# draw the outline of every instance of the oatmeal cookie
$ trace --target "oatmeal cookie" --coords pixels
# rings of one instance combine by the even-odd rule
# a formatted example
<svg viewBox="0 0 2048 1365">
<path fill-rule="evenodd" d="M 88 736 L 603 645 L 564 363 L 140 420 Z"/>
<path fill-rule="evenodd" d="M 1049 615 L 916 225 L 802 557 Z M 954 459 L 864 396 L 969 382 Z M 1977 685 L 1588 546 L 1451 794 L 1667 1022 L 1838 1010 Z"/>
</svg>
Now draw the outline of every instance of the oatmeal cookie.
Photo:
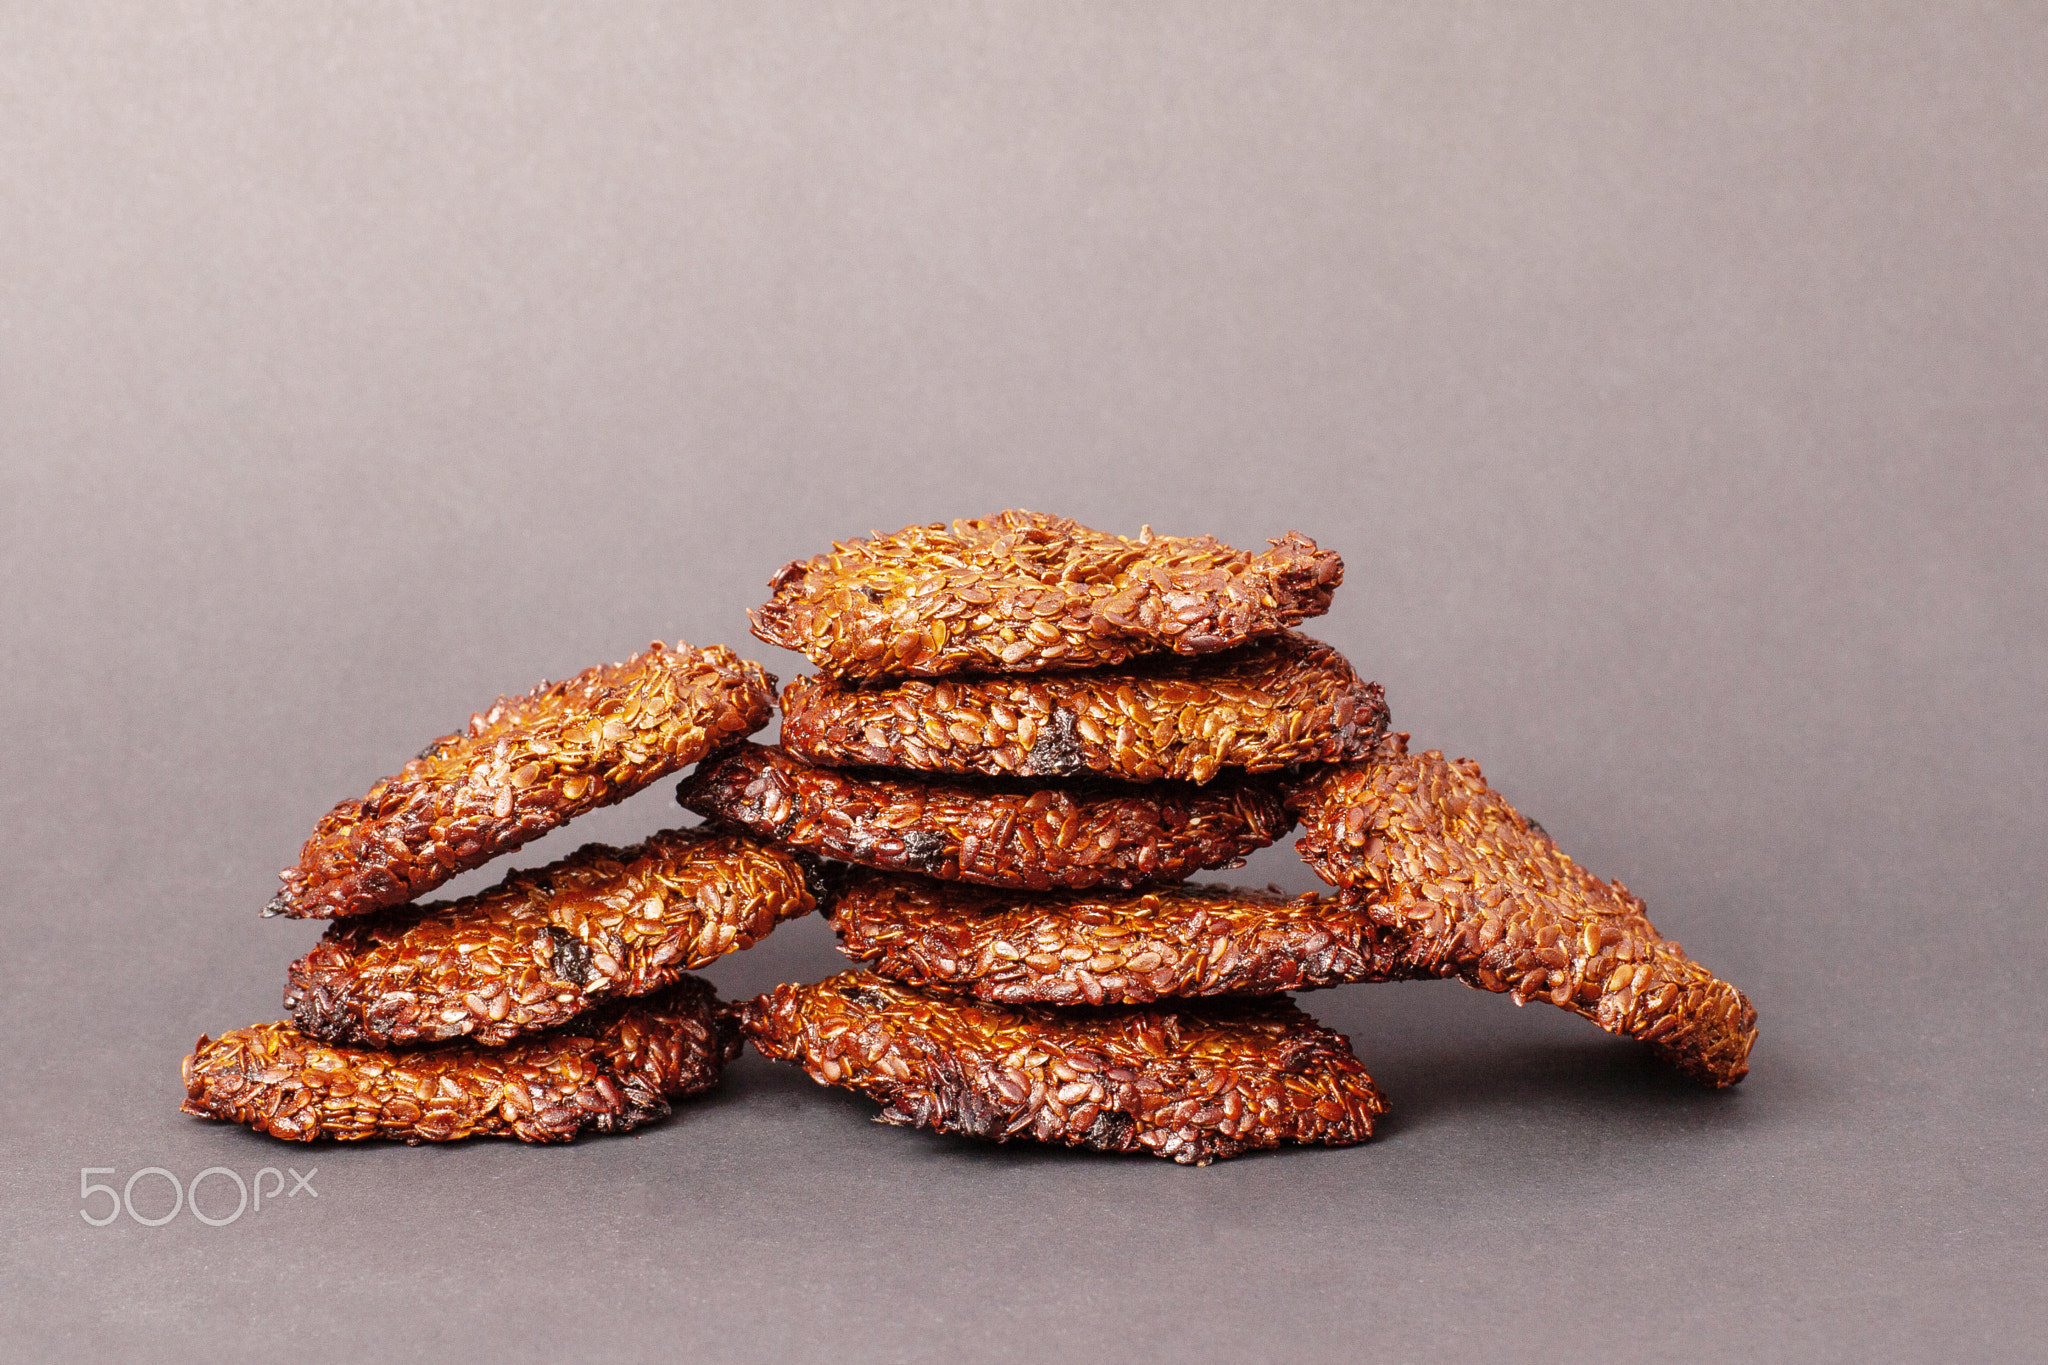
<svg viewBox="0 0 2048 1365">
<path fill-rule="evenodd" d="M 1643 902 L 1619 882 L 1602 881 L 1561 852 L 1547 834 L 1487 785 L 1476 762 L 1406 752 L 1406 735 L 1394 735 L 1369 761 L 1315 771 L 1293 789 L 1290 800 L 1303 817 L 1304 834 L 1296 846 L 1316 873 L 1342 889 L 1344 903 L 1370 916 L 1381 941 L 1399 953 L 1404 974 L 1456 977 L 1485 990 L 1511 993 L 1518 1004 L 1541 999 L 1587 1017 L 1609 1032 L 1641 1039 L 1666 1061 L 1708 1086 L 1723 1087 L 1743 1079 L 1757 1029 L 1757 1012 L 1741 991 L 1714 976 L 1650 924 Z"/>
<path fill-rule="evenodd" d="M 702 979 L 686 976 L 662 993 L 617 1004 L 557 1031 L 502 1049 L 467 1043 L 400 1052 L 327 1045 L 280 1021 L 231 1031 L 215 1041 L 203 1035 L 183 1064 L 186 1113 L 238 1123 L 286 1140 L 387 1138 L 415 1143 L 506 1135 L 530 1142 L 568 1142 L 586 1127 L 602 1133 L 624 1131 L 669 1113 L 669 1102 L 711 1088 L 740 1047 L 732 1016 Z"/>
<path fill-rule="evenodd" d="M 314 918 L 354 915 L 402 904 L 587 812 L 616 802 L 766 724 L 773 713 L 775 678 L 721 646 L 666 649 L 659 641 L 624 663 L 595 667 L 566 682 L 544 683 L 523 697 L 503 698 L 471 719 L 467 730 L 438 739 L 394 776 L 380 780 L 363 799 L 343 801 L 322 817 L 265 913 Z"/>
<path fill-rule="evenodd" d="M 784 921 L 820 907 L 818 862 L 730 831 L 667 831 L 626 849 L 591 843 L 546 868 L 515 871 L 494 888 L 458 901 L 407 907 L 336 922 L 309 952 L 290 966 L 284 1004 L 305 1034 L 331 1042 L 375 1046 L 405 1046 L 462 1038 L 493 1045 L 558 1026 L 613 999 L 650 993 L 729 952 L 748 948 Z"/>
<path fill-rule="evenodd" d="M 1006 511 L 985 519 L 937 523 L 838 544 L 831 553 L 787 565 L 771 579 L 772 599 L 752 613 L 753 631 L 763 641 L 806 654 L 820 670 L 844 679 L 1091 668 L 1159 651 L 1201 656 L 1249 642 L 1326 611 L 1343 574 L 1340 556 L 1291 531 L 1264 553 L 1241 552 L 1210 537 L 1156 536 L 1146 527 L 1135 540 L 1095 531 L 1067 519 L 1025 511 Z"/>
<path fill-rule="evenodd" d="M 678 787 L 678 800 L 689 809 L 811 853 L 883 869 L 914 870 L 939 879 L 1009 887 L 1124 887 L 1183 878 L 1198 870 L 1239 865 L 1245 855 L 1284 836 L 1293 826 L 1273 779 L 1240 776 L 1201 787 L 1171 781 L 1143 786 L 1096 781 L 1057 787 L 972 778 L 943 781 L 873 770 L 814 768 L 778 748 L 748 744 L 704 764 Z"/>
<path fill-rule="evenodd" d="M 1300 763 L 1349 761 L 1367 757 L 1387 729 L 1389 717 L 1381 686 L 1361 680 L 1337 649 L 1291 631 L 1259 644 L 1202 659 L 1164 658 L 1094 672 L 907 682 L 884 688 L 851 688 L 822 677 L 799 677 L 784 690 L 781 745 L 793 755 L 820 765 L 877 765 L 918 771 L 1049 777 L 1091 773 L 1142 782 L 1179 778 L 1205 784 L 1226 768 L 1268 773 Z"/>
<path fill-rule="evenodd" d="M 1079 1012 L 953 1002 L 923 995 L 866 972 L 848 972 L 813 985 L 784 985 L 742 1006 L 742 1030 L 767 1057 L 799 1063 L 817 1082 L 855 1089 L 884 1104 L 881 1121 L 1005 1142 L 1016 1136 L 1112 1152 L 1144 1152 L 1195 1165 L 1286 1142 L 1344 1145 L 1366 1141 L 1386 1105 L 1342 1035 L 1320 1027 L 1285 999 L 1209 1003 L 1172 1009 L 1123 1009 Z"/>
</svg>

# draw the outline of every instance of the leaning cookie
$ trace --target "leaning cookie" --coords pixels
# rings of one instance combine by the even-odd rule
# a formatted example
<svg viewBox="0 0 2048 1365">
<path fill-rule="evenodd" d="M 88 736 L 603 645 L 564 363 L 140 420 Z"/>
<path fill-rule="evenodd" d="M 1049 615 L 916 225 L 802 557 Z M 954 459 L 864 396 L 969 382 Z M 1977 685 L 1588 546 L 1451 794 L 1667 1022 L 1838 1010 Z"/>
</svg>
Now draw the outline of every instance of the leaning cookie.
<svg viewBox="0 0 2048 1365">
<path fill-rule="evenodd" d="M 678 801 L 688 809 L 811 853 L 883 869 L 915 870 L 940 879 L 1019 888 L 1126 886 L 1181 879 L 1198 870 L 1239 865 L 1246 855 L 1283 837 L 1293 826 L 1274 779 L 1238 777 L 1198 787 L 1183 783 L 1136 785 L 1100 781 L 1057 788 L 970 777 L 944 781 L 890 773 L 816 768 L 775 747 L 746 744 L 704 764 L 678 787 Z"/>
<path fill-rule="evenodd" d="M 734 831 L 665 831 L 634 847 L 589 844 L 548 867 L 514 872 L 494 888 L 458 901 L 406 907 L 335 923 L 308 953 L 290 966 L 284 1002 L 301 1029 L 314 1038 L 370 1046 L 411 1045 L 463 1038 L 494 1045 L 561 1025 L 611 999 L 648 994 L 731 951 L 749 948 L 781 922 L 819 909 L 823 892 L 817 860 L 772 847 Z"/>
<path fill-rule="evenodd" d="M 234 1122 L 286 1140 L 387 1138 L 412 1143 L 507 1135 L 531 1142 L 567 1142 L 585 1130 L 622 1132 L 667 1114 L 670 1101 L 710 1089 L 739 1048 L 739 1038 L 708 983 L 686 976 L 660 994 L 621 1003 L 549 1034 L 502 1049 L 463 1044 L 399 1052 L 328 1046 L 281 1022 L 234 1030 L 213 1041 L 203 1035 L 182 1066 L 186 1113 Z"/>
<path fill-rule="evenodd" d="M 700 759 L 714 748 L 762 728 L 772 716 L 775 678 L 721 646 L 667 650 L 659 641 L 625 663 L 593 667 L 570 681 L 544 684 L 522 697 L 504 698 L 471 719 L 468 730 L 436 740 L 398 774 L 378 782 L 364 799 L 343 801 L 322 817 L 265 913 L 320 918 L 360 914 L 410 901 L 461 873 L 532 840 L 584 812 L 613 803 Z"/>
<path fill-rule="evenodd" d="M 1364 909 L 1332 899 L 1199 883 L 1122 892 L 1005 892 L 861 870 L 848 872 L 828 914 L 846 956 L 870 963 L 876 973 L 909 986 L 1003 1004 L 1144 1004 L 1175 997 L 1266 995 L 1360 981 L 1387 981 L 1417 975 L 1404 969 L 1396 940 L 1385 939 Z"/>
<path fill-rule="evenodd" d="M 1115 669 L 1018 677 L 913 681 L 882 688 L 848 687 L 822 676 L 797 678 L 784 689 L 781 745 L 800 759 L 823 765 L 875 765 L 923 771 L 1040 777 L 1095 773 L 1144 783 L 1166 778 L 1208 782 L 1222 769 L 1272 772 L 1296 764 L 1359 760 L 1370 753 L 1390 723 L 1381 686 L 1361 679 L 1343 655 L 1327 644 L 1288 631 L 1275 638 L 1218 656 L 1148 660 Z"/>
<path fill-rule="evenodd" d="M 1210 654 L 1266 636 L 1327 610 L 1344 568 L 1338 555 L 1291 531 L 1264 553 L 1241 552 L 1210 537 L 1156 536 L 1146 527 L 1135 540 L 1096 531 L 1065 518 L 1010 510 L 988 518 L 918 526 L 836 545 L 831 553 L 786 565 L 771 581 L 772 599 L 751 614 L 756 637 L 805 654 L 828 675 L 851 680 L 1100 667 L 1151 653 Z"/>
<path fill-rule="evenodd" d="M 848 972 L 813 985 L 784 985 L 742 1006 L 742 1030 L 767 1057 L 799 1063 L 817 1082 L 853 1088 L 884 1104 L 882 1121 L 1004 1142 L 1015 1136 L 1118 1153 L 1140 1151 L 1195 1165 L 1284 1142 L 1347 1145 L 1367 1140 L 1386 1105 L 1342 1035 L 1320 1027 L 1283 998 L 1178 1008 L 1077 1012 L 958 1003 L 927 997 L 865 972 Z"/>
<path fill-rule="evenodd" d="M 1538 998 L 1581 1014 L 1607 1031 L 1641 1039 L 1668 1063 L 1711 1087 L 1741 1081 L 1757 1031 L 1757 1012 L 1743 993 L 1691 959 L 1648 920 L 1643 903 L 1619 882 L 1605 882 L 1579 866 L 1487 784 L 1476 762 L 1406 752 L 1406 735 L 1394 735 L 1370 761 L 1310 772 L 1290 795 L 1305 825 L 1297 848 L 1321 877 L 1342 889 L 1345 905 L 1370 917 L 1379 943 L 1398 957 L 1403 975 L 1457 977 L 1486 990 L 1512 993 L 1518 1004 Z"/>
</svg>

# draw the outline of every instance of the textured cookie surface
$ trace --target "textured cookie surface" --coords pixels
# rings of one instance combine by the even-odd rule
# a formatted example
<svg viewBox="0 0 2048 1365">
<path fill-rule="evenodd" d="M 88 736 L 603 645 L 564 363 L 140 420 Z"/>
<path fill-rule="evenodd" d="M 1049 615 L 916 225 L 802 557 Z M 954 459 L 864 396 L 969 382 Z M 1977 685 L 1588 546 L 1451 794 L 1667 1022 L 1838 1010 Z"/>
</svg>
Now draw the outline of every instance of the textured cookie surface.
<svg viewBox="0 0 2048 1365">
<path fill-rule="evenodd" d="M 1446 760 L 1439 751 L 1409 755 L 1405 735 L 1395 735 L 1372 760 L 1313 772 L 1291 794 L 1305 829 L 1296 846 L 1321 877 L 1342 889 L 1345 902 L 1370 917 L 1383 944 L 1411 975 L 1455 976 L 1487 990 L 1512 993 L 1517 1003 L 1539 998 L 1583 1015 L 1610 1032 L 1642 1039 L 1670 1063 L 1711 1087 L 1742 1080 L 1756 1033 L 1756 1011 L 1741 991 L 1714 976 L 1650 924 L 1643 903 L 1619 882 L 1604 881 L 1582 868 L 1487 784 L 1476 762 Z"/>
<path fill-rule="evenodd" d="M 738 1049 L 739 1039 L 708 983 L 687 976 L 659 994 L 617 1004 L 555 1032 L 499 1049 L 464 1043 L 400 1052 L 327 1045 L 282 1022 L 234 1030 L 215 1040 L 202 1036 L 182 1067 L 186 1113 L 229 1121 L 287 1140 L 388 1138 L 412 1143 L 505 1135 L 531 1142 L 569 1141 L 586 1128 L 600 1132 L 624 1131 L 668 1113 L 670 1101 L 709 1089 Z"/>
<path fill-rule="evenodd" d="M 1224 768 L 1269 772 L 1299 763 L 1350 761 L 1368 756 L 1387 729 L 1388 713 L 1380 685 L 1361 680 L 1338 650 L 1289 631 L 1265 642 L 1202 659 L 1161 658 L 1097 672 L 907 682 L 884 688 L 849 688 L 822 677 L 799 677 L 784 690 L 781 743 L 790 753 L 819 765 L 875 765 L 923 771 L 1046 777 L 1088 772 L 1142 782 L 1171 778 L 1207 782 Z"/>
<path fill-rule="evenodd" d="M 871 770 L 815 768 L 774 747 L 743 745 L 703 765 L 680 785 L 677 798 L 686 808 L 809 852 L 882 869 L 915 870 L 931 877 L 1005 887 L 1124 887 L 1184 877 L 1198 870 L 1237 865 L 1246 854 L 1283 837 L 1294 826 L 1274 779 L 1238 777 L 1198 787 L 1183 783 L 1131 784 L 1096 782 L 1034 788 L 1018 782 L 970 778 L 942 780 Z"/>
<path fill-rule="evenodd" d="M 647 994 L 728 952 L 750 947 L 782 921 L 817 909 L 816 862 L 735 833 L 701 829 L 664 832 L 628 849 L 592 844 L 545 868 L 517 871 L 491 890 L 453 902 L 400 908 L 334 923 L 316 946 L 290 967 L 284 1005 L 309 1036 L 370 1046 L 409 1045 L 466 1037 L 493 1045 L 555 1027 L 613 998 Z"/>
<path fill-rule="evenodd" d="M 1002 1141 L 1018 1136 L 1106 1151 L 1143 1151 L 1192 1165 L 1286 1142 L 1341 1145 L 1365 1141 L 1386 1105 L 1342 1036 L 1323 1028 L 1282 998 L 1172 1008 L 1077 1011 L 1003 1007 L 930 998 L 866 972 L 849 972 L 813 985 L 783 985 L 742 1007 L 742 1028 L 764 1055 L 801 1064 L 816 1081 L 858 1090 L 884 1104 L 883 1121 Z"/>
<path fill-rule="evenodd" d="M 360 914 L 406 902 L 592 809 L 611 804 L 769 722 L 773 708 L 775 678 L 721 646 L 666 649 L 659 641 L 624 663 L 593 667 L 569 681 L 543 684 L 522 697 L 504 698 L 471 719 L 467 731 L 437 739 L 396 775 L 379 781 L 363 799 L 343 801 L 322 817 L 265 913 L 318 918 Z"/>
<path fill-rule="evenodd" d="M 849 874 L 829 913 L 844 952 L 885 977 L 915 987 L 1005 1004 L 1141 1004 L 1174 997 L 1265 995 L 1356 981 L 1384 981 L 1412 976 L 1362 908 L 1331 899 L 1198 883 L 1121 892 L 1013 892 L 935 883 L 922 878 L 858 871 Z"/>
<path fill-rule="evenodd" d="M 989 518 L 920 526 L 839 544 L 828 554 L 786 565 L 771 581 L 772 599 L 752 613 L 753 631 L 763 641 L 803 653 L 832 677 L 855 679 L 1099 667 L 1150 653 L 1209 654 L 1260 638 L 1325 611 L 1342 576 L 1342 560 L 1292 532 L 1261 554 L 1239 551 L 1210 537 L 1155 536 L 1147 529 L 1135 540 L 1095 531 L 1067 519 L 1024 511 L 1005 511 Z"/>
</svg>

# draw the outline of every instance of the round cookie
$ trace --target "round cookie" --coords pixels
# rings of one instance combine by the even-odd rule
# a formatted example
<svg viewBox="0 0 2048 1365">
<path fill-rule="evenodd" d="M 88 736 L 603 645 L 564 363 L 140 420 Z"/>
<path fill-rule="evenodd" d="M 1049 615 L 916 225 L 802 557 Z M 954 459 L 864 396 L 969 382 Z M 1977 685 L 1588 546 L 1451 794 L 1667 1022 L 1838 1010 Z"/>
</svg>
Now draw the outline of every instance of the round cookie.
<svg viewBox="0 0 2048 1365">
<path fill-rule="evenodd" d="M 731 831 L 666 831 L 623 850 L 594 843 L 545 868 L 516 871 L 495 887 L 459 901 L 407 907 L 336 922 L 316 945 L 289 968 L 284 1004 L 308 1036 L 367 1046 L 407 1046 L 464 1038 L 494 1046 L 563 1024 L 613 999 L 648 994 L 732 951 L 749 948 L 783 921 L 819 909 L 821 885 L 816 860 L 772 847 Z"/>
<path fill-rule="evenodd" d="M 1342 576 L 1342 559 L 1295 532 L 1271 543 L 1273 550 L 1253 555 L 1207 537 L 1155 536 L 1147 527 L 1135 540 L 1098 532 L 1061 517 L 1010 510 L 989 518 L 927 525 L 837 544 L 830 554 L 788 564 L 771 579 L 772 599 L 750 615 L 757 638 L 804 654 L 834 678 L 868 681 L 890 677 L 1091 668 L 1154 653 L 1210 654 L 1257 639 L 1326 611 Z"/>
<path fill-rule="evenodd" d="M 821 677 L 799 677 L 784 689 L 781 745 L 799 758 L 824 766 L 873 765 L 913 770 L 1043 778 L 1090 773 L 1141 782 L 1178 778 L 1205 784 L 1226 768 L 1269 773 L 1297 764 L 1351 761 L 1370 754 L 1390 723 L 1381 686 L 1361 680 L 1337 649 L 1290 631 L 1263 643 L 1202 660 L 1162 659 L 1092 672 L 908 682 L 885 688 L 855 688 Z"/>
<path fill-rule="evenodd" d="M 280 1021 L 232 1031 L 215 1040 L 202 1036 L 182 1067 L 186 1113 L 229 1121 L 287 1140 L 387 1138 L 413 1143 L 505 1135 L 531 1142 L 566 1142 L 587 1128 L 600 1132 L 622 1132 L 669 1113 L 669 1102 L 711 1088 L 739 1049 L 739 1038 L 708 982 L 686 976 L 661 994 L 619 1003 L 550 1034 L 499 1049 L 466 1044 L 401 1052 L 330 1046 Z"/>
<path fill-rule="evenodd" d="M 866 972 L 849 972 L 812 985 L 783 985 L 741 1007 L 741 1028 L 764 1056 L 799 1063 L 818 1082 L 855 1089 L 884 1104 L 882 1121 L 1005 1142 L 1016 1136 L 1111 1152 L 1144 1152 L 1195 1165 L 1284 1142 L 1344 1145 L 1366 1141 L 1386 1105 L 1342 1035 L 1323 1028 L 1283 998 L 1158 1009 L 1074 1012 L 961 1003 L 925 996 Z"/>
<path fill-rule="evenodd" d="M 1198 870 L 1238 865 L 1245 855 L 1284 836 L 1293 827 L 1274 779 L 1236 777 L 1208 785 L 1086 782 L 1053 787 L 968 777 L 947 781 L 890 773 L 813 767 L 775 747 L 748 744 L 708 761 L 679 786 L 678 799 L 686 808 L 811 853 L 888 870 L 914 870 L 939 879 L 1018 888 L 1129 886 L 1184 877 Z"/>
<path fill-rule="evenodd" d="M 264 914 L 319 918 L 361 914 L 408 901 L 593 809 L 612 804 L 766 724 L 773 714 L 775 678 L 721 646 L 667 649 L 657 640 L 645 652 L 622 663 L 594 667 L 565 682 L 545 683 L 522 697 L 502 698 L 459 733 L 436 740 L 398 774 L 377 782 L 363 799 L 342 801 L 320 820 Z"/>
</svg>

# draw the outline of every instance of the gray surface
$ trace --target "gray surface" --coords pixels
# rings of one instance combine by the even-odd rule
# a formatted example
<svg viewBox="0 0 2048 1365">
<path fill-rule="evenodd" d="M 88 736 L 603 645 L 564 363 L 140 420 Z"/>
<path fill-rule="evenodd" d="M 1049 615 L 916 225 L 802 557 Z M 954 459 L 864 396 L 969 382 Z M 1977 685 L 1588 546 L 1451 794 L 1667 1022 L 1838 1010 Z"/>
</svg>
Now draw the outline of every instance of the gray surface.
<svg viewBox="0 0 2048 1365">
<path fill-rule="evenodd" d="M 11 1358 L 866 1359 L 2023 1359 L 2047 1332 L 2041 1127 L 2048 390 L 2048 27 L 2038 6 L 1811 6 L 1748 7 L 810 7 L 282 7 L 0 7 L 0 681 L 4 1206 L 0 1324 Z M 1659 924 L 1760 1003 L 1755 1074 L 1730 1095 L 1695 1093 L 1578 1019 L 1441 984 L 1338 990 L 1306 1002 L 1352 1038 L 1396 1106 L 1380 1142 L 1182 1170 L 1157 1161 L 980 1148 L 869 1125 L 870 1107 L 750 1058 L 715 1098 L 640 1136 L 573 1146 L 299 1151 L 177 1114 L 177 1061 L 196 1035 L 277 1016 L 283 966 L 318 930 L 254 917 L 313 820 L 492 697 L 679 634 L 797 667 L 743 634 L 768 573 L 836 536 L 1018 505 L 1251 543 L 1297 526 L 1346 554 L 1350 577 L 1320 630 L 1381 681 L 1417 742 L 1469 754 L 1587 864 L 1645 894 Z M 318 1166 L 317 1189 L 223 1228 L 83 1225 L 78 1168 Z M 815 920 L 712 972 L 729 992 L 834 968 Z M 667 784 L 517 857 L 649 832 L 674 818 Z M 1244 874 L 1311 886 L 1285 848 Z"/>
</svg>

